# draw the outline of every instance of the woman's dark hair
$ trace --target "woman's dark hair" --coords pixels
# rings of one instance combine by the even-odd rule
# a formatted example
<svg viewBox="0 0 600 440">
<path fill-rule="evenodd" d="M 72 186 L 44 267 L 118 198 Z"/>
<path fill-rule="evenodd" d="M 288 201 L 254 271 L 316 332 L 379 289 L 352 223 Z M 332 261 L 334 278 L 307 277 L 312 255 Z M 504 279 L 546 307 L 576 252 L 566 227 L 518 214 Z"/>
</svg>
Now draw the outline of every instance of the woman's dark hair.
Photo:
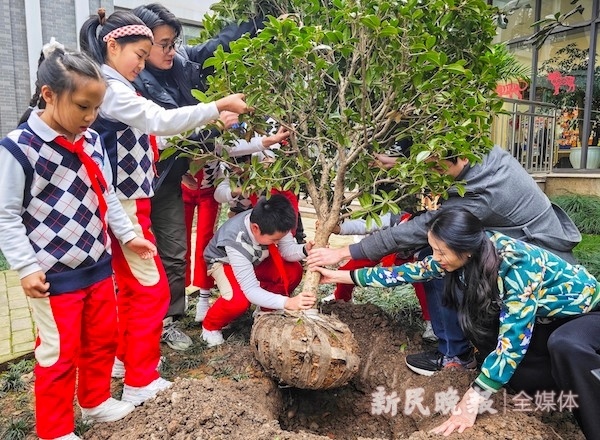
<svg viewBox="0 0 600 440">
<path fill-rule="evenodd" d="M 273 234 L 277 232 L 288 232 L 296 227 L 297 219 L 297 215 L 294 210 L 290 201 L 285 196 L 278 194 L 274 194 L 269 199 L 262 197 L 254 207 L 250 215 L 249 221 L 258 225 L 262 234 Z"/>
<path fill-rule="evenodd" d="M 138 6 L 130 11 L 135 15 L 141 19 L 145 24 L 148 27 L 153 31 L 159 26 L 166 25 L 170 26 L 175 32 L 176 38 L 180 36 L 182 32 L 182 25 L 175 15 L 162 5 L 157 3 L 153 3 L 151 4 Z"/>
<path fill-rule="evenodd" d="M 107 49 L 107 42 L 102 40 L 106 35 L 116 29 L 127 26 L 134 25 L 140 25 L 145 26 L 144 22 L 129 11 L 116 11 L 107 18 L 105 18 L 105 10 L 101 8 L 96 15 L 91 16 L 82 26 L 79 36 L 81 49 L 94 58 L 100 65 L 106 61 Z M 129 35 L 116 38 L 119 44 L 124 45 L 142 40 L 150 37 L 143 35 Z M 102 26 L 99 31 L 98 26 Z"/>
<path fill-rule="evenodd" d="M 480 220 L 465 208 L 459 207 L 442 208 L 439 213 L 429 224 L 429 232 L 435 238 L 446 244 L 448 248 L 458 255 L 467 258 L 466 264 L 459 270 L 448 273 L 445 285 L 444 304 L 457 310 L 461 327 L 467 336 L 477 347 L 491 350 L 496 347 L 501 303 L 498 285 L 498 268 L 500 259 L 494 246 L 488 237 Z"/>
<path fill-rule="evenodd" d="M 76 80 L 76 75 L 84 78 L 96 80 L 103 82 L 105 81 L 104 77 L 97 63 L 84 53 L 78 52 L 68 52 L 60 48 L 56 48 L 45 57 L 43 53 L 40 57 L 40 62 L 37 73 L 36 88 L 35 92 L 30 103 L 29 109 L 22 115 L 19 125 L 27 120 L 31 112 L 36 106 L 41 109 L 45 108 L 45 103 L 41 95 L 41 89 L 46 84 L 59 98 L 63 93 L 75 91 L 77 87 Z"/>
</svg>

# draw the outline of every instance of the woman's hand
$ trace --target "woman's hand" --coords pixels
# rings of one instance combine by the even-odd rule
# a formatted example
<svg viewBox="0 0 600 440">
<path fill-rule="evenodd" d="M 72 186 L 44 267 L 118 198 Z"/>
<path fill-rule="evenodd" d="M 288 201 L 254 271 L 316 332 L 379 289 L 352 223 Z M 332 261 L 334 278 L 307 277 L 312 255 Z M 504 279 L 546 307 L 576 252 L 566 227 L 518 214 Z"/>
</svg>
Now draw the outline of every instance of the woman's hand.
<svg viewBox="0 0 600 440">
<path fill-rule="evenodd" d="M 135 252 L 141 259 L 145 260 L 154 258 L 157 254 L 157 249 L 155 245 L 150 241 L 144 238 L 137 237 L 124 244 L 126 247 L 133 252 Z"/>
<path fill-rule="evenodd" d="M 29 275 L 28 275 L 21 279 L 21 284 L 24 291 L 25 295 L 31 298 L 44 298 L 49 296 L 49 292 L 50 284 L 46 281 L 46 277 L 44 272 L 40 271 L 36 271 Z"/>
<path fill-rule="evenodd" d="M 350 276 L 350 271 L 338 270 L 332 270 L 316 266 L 318 267 L 311 267 L 310 270 L 318 272 L 321 274 L 320 284 L 340 283 L 345 284 L 354 284 Z"/>
<path fill-rule="evenodd" d="M 472 388 L 469 388 L 457 406 L 453 409 L 451 417 L 442 424 L 431 430 L 430 432 L 447 436 L 456 430 L 460 434 L 466 429 L 474 425 L 479 409 L 480 404 L 486 399 Z"/>
</svg>

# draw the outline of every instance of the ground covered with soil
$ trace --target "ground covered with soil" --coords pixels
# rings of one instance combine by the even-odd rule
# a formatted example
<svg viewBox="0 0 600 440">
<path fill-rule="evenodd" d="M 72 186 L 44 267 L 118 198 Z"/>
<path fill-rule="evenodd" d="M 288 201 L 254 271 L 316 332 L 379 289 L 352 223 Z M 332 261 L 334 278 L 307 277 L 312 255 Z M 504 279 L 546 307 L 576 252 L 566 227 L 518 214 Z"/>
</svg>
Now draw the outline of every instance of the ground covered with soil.
<svg viewBox="0 0 600 440">
<path fill-rule="evenodd" d="M 323 306 L 322 313 L 336 315 L 350 327 L 358 343 L 361 362 L 357 376 L 347 386 L 325 391 L 300 390 L 279 384 L 266 374 L 255 358 L 249 344 L 252 316 L 248 314 L 224 331 L 227 342 L 222 346 L 208 349 L 200 341 L 200 327 L 188 318 L 185 331 L 196 341 L 193 348 L 183 353 L 164 348 L 163 376 L 174 380 L 174 385 L 121 421 L 89 427 L 79 424 L 78 429 L 84 439 L 91 440 L 121 439 L 176 440 L 235 439 L 253 440 L 338 439 L 348 440 L 371 439 L 438 439 L 443 437 L 427 433 L 446 419 L 454 398 L 460 398 L 477 372 L 444 371 L 427 378 L 411 372 L 405 365 L 406 354 L 433 348 L 422 342 L 419 330 L 395 321 L 375 305 L 334 303 Z M 490 403 L 489 411 L 479 416 L 476 425 L 461 435 L 453 434 L 448 438 L 485 439 L 557 439 L 584 440 L 570 412 L 553 410 L 551 405 L 533 401 L 528 404 L 521 397 L 500 392 Z M 9 392 L 2 397 L 1 422 L 7 424 L 31 409 L 31 390 L 19 393 Z M 122 386 L 119 380 L 113 380 L 114 396 L 119 397 Z M 34 439 L 30 431 L 24 438 Z M 544 402 L 551 400 L 547 395 Z"/>
</svg>

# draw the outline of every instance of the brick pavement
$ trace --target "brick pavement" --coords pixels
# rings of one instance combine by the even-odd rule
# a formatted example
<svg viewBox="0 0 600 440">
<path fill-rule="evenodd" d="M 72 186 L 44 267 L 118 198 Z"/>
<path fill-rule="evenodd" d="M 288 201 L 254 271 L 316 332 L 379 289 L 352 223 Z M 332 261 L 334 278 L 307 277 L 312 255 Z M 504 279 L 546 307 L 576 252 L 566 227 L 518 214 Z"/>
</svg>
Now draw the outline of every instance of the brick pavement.
<svg viewBox="0 0 600 440">
<path fill-rule="evenodd" d="M 1 271 L 0 277 L 0 364 L 15 359 L 32 352 L 34 347 L 35 333 L 33 321 L 29 304 L 29 300 L 23 293 L 17 273 L 12 271 Z"/>
</svg>

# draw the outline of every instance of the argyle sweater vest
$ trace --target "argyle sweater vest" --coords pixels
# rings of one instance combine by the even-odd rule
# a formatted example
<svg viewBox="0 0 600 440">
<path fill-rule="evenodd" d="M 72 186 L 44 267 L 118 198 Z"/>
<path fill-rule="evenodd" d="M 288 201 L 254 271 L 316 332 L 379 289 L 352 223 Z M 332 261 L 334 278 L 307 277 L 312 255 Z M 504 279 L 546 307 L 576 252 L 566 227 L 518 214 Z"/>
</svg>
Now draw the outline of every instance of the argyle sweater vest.
<svg viewBox="0 0 600 440">
<path fill-rule="evenodd" d="M 216 232 L 205 249 L 204 254 L 204 258 L 209 268 L 215 263 L 220 262 L 228 264 L 229 262 L 225 249 L 226 246 L 234 248 L 247 258 L 255 267 L 269 255 L 267 246 L 258 245 L 254 243 L 245 225 L 245 218 L 250 215 L 251 210 L 239 214 L 226 221 Z"/>
<path fill-rule="evenodd" d="M 77 156 L 54 142 L 46 143 L 33 132 L 26 123 L 3 139 L 2 144 L 22 166 L 26 177 L 26 185 L 23 198 L 22 220 L 32 247 L 51 287 L 51 295 L 74 291 L 87 287 L 112 275 L 111 256 L 109 252 L 110 241 L 100 214 L 98 198 L 92 189 L 89 175 Z M 106 157 L 97 133 L 87 132 L 83 150 L 98 164 L 101 170 Z"/>
<path fill-rule="evenodd" d="M 149 136 L 122 122 L 112 121 L 99 116 L 91 127 L 100 134 L 109 157 L 113 175 L 113 182 L 118 199 L 123 200 L 134 200 L 152 197 L 154 193 L 153 185 L 155 176 L 154 159 L 154 154 L 149 140 Z"/>
</svg>

